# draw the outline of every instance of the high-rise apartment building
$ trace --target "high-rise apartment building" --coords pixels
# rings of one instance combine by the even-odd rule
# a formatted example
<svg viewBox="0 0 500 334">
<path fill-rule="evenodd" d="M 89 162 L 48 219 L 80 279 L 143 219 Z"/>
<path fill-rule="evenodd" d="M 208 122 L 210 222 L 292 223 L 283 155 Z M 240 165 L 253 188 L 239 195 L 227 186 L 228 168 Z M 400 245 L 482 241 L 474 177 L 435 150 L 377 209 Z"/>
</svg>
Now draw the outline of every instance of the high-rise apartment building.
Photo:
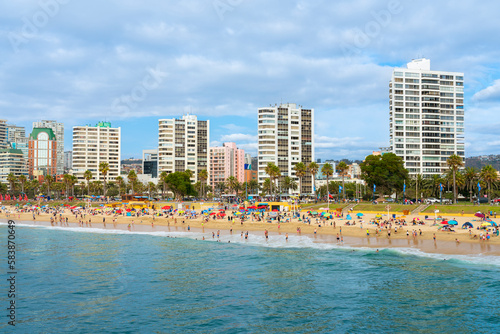
<svg viewBox="0 0 500 334">
<path fill-rule="evenodd" d="M 8 148 L 19 149 L 23 152 L 24 156 L 24 160 L 27 165 L 29 158 L 28 156 L 29 152 L 29 148 L 28 139 L 26 136 L 26 132 L 25 127 L 18 126 L 9 124 L 6 125 Z"/>
<path fill-rule="evenodd" d="M 85 170 L 90 170 L 93 177 L 91 181 L 105 181 L 99 170 L 99 166 L 103 162 L 109 163 L 109 170 L 106 176 L 106 181 L 114 180 L 120 175 L 121 135 L 121 128 L 112 128 L 110 122 L 100 122 L 95 126 L 79 126 L 73 127 L 73 161 L 72 159 L 73 174 L 78 178 L 78 182 L 86 182 L 84 176 Z"/>
<path fill-rule="evenodd" d="M 0 149 L 0 183 L 9 184 L 7 178 L 10 173 L 17 177 L 21 175 L 28 175 L 26 168 L 26 164 L 22 150 L 14 149 Z"/>
<path fill-rule="evenodd" d="M 67 172 L 71 170 L 72 170 L 72 162 L 73 156 L 72 151 L 65 151 L 64 154 L 64 171 Z"/>
<path fill-rule="evenodd" d="M 64 170 L 64 124 L 51 120 L 42 120 L 37 122 L 33 122 L 33 128 L 48 128 L 52 129 L 56 137 L 57 141 L 57 174 L 59 175 L 63 174 Z"/>
<path fill-rule="evenodd" d="M 0 120 L 0 149 L 6 149 L 8 148 L 7 133 L 7 129 L 6 120 Z"/>
<path fill-rule="evenodd" d="M 297 163 L 302 162 L 307 165 L 314 160 L 314 109 L 310 109 L 304 108 L 295 104 L 282 104 L 258 109 L 258 178 L 259 184 L 263 184 L 265 179 L 269 177 L 265 171 L 266 166 L 271 162 L 278 166 L 281 172 L 282 177 L 290 176 L 299 183 L 299 181 L 295 174 L 294 167 Z M 312 177 L 309 173 L 302 180 L 301 194 L 313 194 Z"/>
<path fill-rule="evenodd" d="M 159 126 L 158 165 L 158 174 L 165 170 L 168 173 L 190 170 L 194 173 L 192 179 L 196 183 L 198 180 L 198 173 L 205 168 L 208 172 L 208 161 L 210 133 L 209 128 L 209 121 L 199 121 L 195 115 L 185 115 L 180 119 L 159 119 Z"/>
<path fill-rule="evenodd" d="M 456 154 L 465 159 L 464 145 L 464 73 L 436 71 L 430 70 L 430 59 L 417 59 L 407 64 L 407 68 L 398 68 L 394 69 L 390 85 L 390 151 L 403 158 L 405 165 L 411 175 L 421 174 L 427 178 L 436 174 L 444 174 L 448 169 L 446 161 L 450 155 Z"/>
<path fill-rule="evenodd" d="M 228 177 L 233 176 L 241 183 L 245 182 L 245 175 L 244 171 L 245 159 L 245 154 L 243 149 L 238 149 L 236 143 L 228 142 L 229 143 L 224 143 L 222 147 L 210 147 L 209 162 L 209 177 L 208 184 L 215 189 L 218 184 L 225 182 Z"/>
<path fill-rule="evenodd" d="M 157 178 L 158 176 L 158 152 L 157 148 L 152 150 L 143 150 L 143 156 L 142 160 L 143 168 L 143 174 L 151 175 L 152 178 Z"/>
<path fill-rule="evenodd" d="M 29 175 L 34 177 L 55 176 L 57 173 L 57 142 L 56 137 L 52 129 L 48 128 L 33 128 L 32 132 L 29 137 L 28 150 L 28 169 Z"/>
</svg>

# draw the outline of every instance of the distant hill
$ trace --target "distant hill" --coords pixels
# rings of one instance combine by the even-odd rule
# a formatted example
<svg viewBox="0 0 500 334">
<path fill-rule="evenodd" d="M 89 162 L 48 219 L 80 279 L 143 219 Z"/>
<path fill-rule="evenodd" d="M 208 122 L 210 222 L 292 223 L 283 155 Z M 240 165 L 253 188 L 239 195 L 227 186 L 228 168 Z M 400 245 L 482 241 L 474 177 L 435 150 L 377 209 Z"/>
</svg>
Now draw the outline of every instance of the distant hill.
<svg viewBox="0 0 500 334">
<path fill-rule="evenodd" d="M 481 169 L 483 167 L 487 165 L 492 165 L 496 170 L 500 170 L 500 155 L 486 155 L 488 156 L 483 156 L 469 157 L 465 159 L 465 167 L 473 167 L 477 169 Z"/>
</svg>

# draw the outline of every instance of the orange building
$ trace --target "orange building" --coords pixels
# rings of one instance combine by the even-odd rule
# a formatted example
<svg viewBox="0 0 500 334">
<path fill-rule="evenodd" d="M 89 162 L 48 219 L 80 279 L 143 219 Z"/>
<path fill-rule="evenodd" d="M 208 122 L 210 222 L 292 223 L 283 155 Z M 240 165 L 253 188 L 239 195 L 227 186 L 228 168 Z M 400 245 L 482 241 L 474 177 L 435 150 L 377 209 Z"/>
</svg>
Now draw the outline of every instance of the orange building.
<svg viewBox="0 0 500 334">
<path fill-rule="evenodd" d="M 28 169 L 29 175 L 38 178 L 41 176 L 52 175 L 56 175 L 57 171 L 57 139 L 52 129 L 48 128 L 34 128 L 29 137 L 28 150 Z"/>
</svg>

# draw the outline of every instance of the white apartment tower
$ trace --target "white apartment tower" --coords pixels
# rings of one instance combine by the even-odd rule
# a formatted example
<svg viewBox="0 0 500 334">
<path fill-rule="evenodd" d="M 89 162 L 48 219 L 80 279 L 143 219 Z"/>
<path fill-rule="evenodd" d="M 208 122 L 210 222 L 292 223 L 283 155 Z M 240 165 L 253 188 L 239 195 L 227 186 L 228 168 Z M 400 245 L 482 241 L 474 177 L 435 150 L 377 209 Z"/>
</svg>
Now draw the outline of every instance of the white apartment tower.
<svg viewBox="0 0 500 334">
<path fill-rule="evenodd" d="M 42 120 L 37 122 L 33 122 L 33 128 L 48 128 L 52 129 L 56 137 L 57 145 L 57 174 L 60 175 L 64 173 L 64 123 L 59 123 L 53 120 Z"/>
<path fill-rule="evenodd" d="M 159 119 L 159 126 L 158 163 L 158 176 L 164 171 L 168 173 L 187 171 L 189 168 L 193 173 L 193 181 L 198 182 L 198 173 L 205 168 L 208 172 L 208 159 L 210 134 L 209 127 L 209 121 L 199 121 L 195 115 L 185 115 L 180 119 Z"/>
<path fill-rule="evenodd" d="M 288 176 L 294 178 L 299 185 L 299 181 L 295 174 L 294 167 L 297 163 L 302 162 L 307 165 L 314 160 L 314 109 L 310 109 L 304 108 L 295 104 L 282 104 L 258 109 L 258 180 L 259 184 L 263 184 L 265 179 L 269 177 L 265 171 L 266 166 L 271 162 L 278 166 L 281 172 L 282 177 Z M 313 194 L 313 187 L 312 176 L 308 173 L 302 180 L 301 194 Z"/>
<path fill-rule="evenodd" d="M 121 161 L 120 163 L 121 147 L 121 128 L 112 128 L 110 122 L 100 122 L 95 126 L 79 126 L 73 127 L 73 153 L 72 162 L 73 174 L 78 178 L 78 182 L 86 182 L 84 176 L 84 172 L 89 169 L 92 173 L 93 177 L 92 181 L 103 181 L 104 178 L 99 171 L 99 165 L 103 162 L 109 163 L 109 170 L 106 176 L 106 181 L 114 180 L 120 175 Z"/>
<path fill-rule="evenodd" d="M 6 149 L 8 148 L 7 127 L 6 120 L 0 120 L 0 149 Z"/>
<path fill-rule="evenodd" d="M 436 174 L 440 175 L 446 173 L 448 169 L 446 161 L 453 153 L 465 159 L 464 145 L 464 73 L 436 71 L 430 70 L 430 59 L 417 59 L 407 64 L 407 68 L 394 68 L 390 86 L 390 151 L 403 158 L 406 167 L 411 175 L 421 174 L 427 178 Z"/>
</svg>

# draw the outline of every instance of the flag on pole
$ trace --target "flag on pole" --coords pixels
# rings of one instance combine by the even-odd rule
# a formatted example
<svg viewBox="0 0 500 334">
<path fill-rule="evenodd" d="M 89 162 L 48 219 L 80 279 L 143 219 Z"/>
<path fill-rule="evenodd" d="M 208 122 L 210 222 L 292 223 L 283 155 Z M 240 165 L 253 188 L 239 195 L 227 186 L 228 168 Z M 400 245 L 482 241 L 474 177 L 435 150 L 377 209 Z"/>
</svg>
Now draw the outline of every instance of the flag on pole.
<svg viewBox="0 0 500 334">
<path fill-rule="evenodd" d="M 403 192 L 405 193 L 406 189 L 406 185 L 404 182 Z"/>
<path fill-rule="evenodd" d="M 341 187 L 343 186 L 339 186 L 339 194 L 341 192 L 343 188 Z"/>
<path fill-rule="evenodd" d="M 443 190 L 443 186 L 441 182 L 440 184 L 440 190 L 442 193 Z"/>
<path fill-rule="evenodd" d="M 374 183 L 373 185 L 373 190 L 374 194 L 376 190 L 376 186 Z"/>
<path fill-rule="evenodd" d="M 481 190 L 481 187 L 479 181 L 477 185 L 478 187 L 478 192 L 482 191 Z"/>
</svg>

